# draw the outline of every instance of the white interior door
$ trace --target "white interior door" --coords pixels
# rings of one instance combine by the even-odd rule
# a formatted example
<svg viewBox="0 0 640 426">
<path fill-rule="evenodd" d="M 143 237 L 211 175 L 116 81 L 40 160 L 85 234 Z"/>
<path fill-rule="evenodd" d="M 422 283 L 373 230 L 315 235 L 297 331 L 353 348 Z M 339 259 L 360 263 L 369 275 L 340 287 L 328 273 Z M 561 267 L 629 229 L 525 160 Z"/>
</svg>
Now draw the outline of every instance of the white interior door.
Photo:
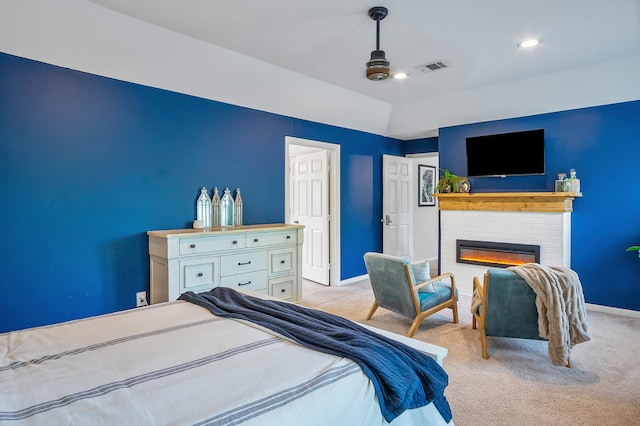
<svg viewBox="0 0 640 426">
<path fill-rule="evenodd" d="M 292 218 L 304 227 L 303 259 L 302 260 L 303 278 L 325 285 L 329 285 L 329 205 L 328 182 L 329 178 L 328 161 L 329 152 L 324 150 L 311 153 L 296 155 L 293 159 L 293 205 Z"/>
<path fill-rule="evenodd" d="M 383 253 L 413 259 L 413 207 L 411 202 L 413 193 L 413 161 L 409 158 L 387 155 L 383 155 L 383 209 L 382 213 L 383 233 Z"/>
</svg>

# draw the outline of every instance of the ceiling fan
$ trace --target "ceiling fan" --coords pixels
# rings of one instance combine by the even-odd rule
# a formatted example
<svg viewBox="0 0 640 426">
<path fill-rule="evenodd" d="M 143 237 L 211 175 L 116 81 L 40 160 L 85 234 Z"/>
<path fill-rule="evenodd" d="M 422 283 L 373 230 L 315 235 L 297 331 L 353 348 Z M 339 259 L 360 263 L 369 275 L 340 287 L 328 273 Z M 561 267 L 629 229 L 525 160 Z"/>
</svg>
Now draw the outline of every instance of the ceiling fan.
<svg viewBox="0 0 640 426">
<path fill-rule="evenodd" d="M 376 6 L 369 9 L 368 14 L 370 18 L 376 21 L 376 50 L 372 51 L 370 60 L 366 63 L 366 75 L 369 80 L 378 81 L 387 79 L 390 74 L 390 62 L 386 59 L 384 50 L 380 50 L 380 21 L 384 19 L 388 14 L 388 8 L 381 6 Z"/>
</svg>

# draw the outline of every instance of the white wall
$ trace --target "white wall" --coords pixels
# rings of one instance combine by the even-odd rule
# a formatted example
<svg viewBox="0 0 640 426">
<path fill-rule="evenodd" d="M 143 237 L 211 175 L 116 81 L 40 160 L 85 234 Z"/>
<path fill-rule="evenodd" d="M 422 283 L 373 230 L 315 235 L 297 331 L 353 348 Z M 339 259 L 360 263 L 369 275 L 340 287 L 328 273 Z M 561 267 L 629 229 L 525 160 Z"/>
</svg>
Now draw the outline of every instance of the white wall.
<svg viewBox="0 0 640 426">
<path fill-rule="evenodd" d="M 413 246 L 414 260 L 430 259 L 431 272 L 437 272 L 438 244 L 438 231 L 439 227 L 438 222 L 439 218 L 437 200 L 435 206 L 418 206 L 417 196 L 418 186 L 418 165 L 426 165 L 438 168 L 439 160 L 438 153 L 411 155 L 413 159 L 415 198 L 413 214 L 414 222 L 414 233 Z"/>
</svg>

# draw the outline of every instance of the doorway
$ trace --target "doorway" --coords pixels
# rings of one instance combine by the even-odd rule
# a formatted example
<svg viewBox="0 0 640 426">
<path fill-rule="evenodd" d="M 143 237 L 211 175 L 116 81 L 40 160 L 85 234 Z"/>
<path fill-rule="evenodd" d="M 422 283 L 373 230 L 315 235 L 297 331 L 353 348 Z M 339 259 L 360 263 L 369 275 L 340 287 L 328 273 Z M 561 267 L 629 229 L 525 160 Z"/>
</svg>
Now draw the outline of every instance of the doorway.
<svg viewBox="0 0 640 426">
<path fill-rule="evenodd" d="M 305 224 L 302 266 L 303 278 L 325 285 L 339 285 L 340 277 L 340 145 L 286 136 L 285 141 L 285 222 Z"/>
<path fill-rule="evenodd" d="M 383 253 L 394 256 L 402 257 L 413 260 L 413 220 L 414 172 L 413 160 L 409 158 L 384 154 L 383 159 L 383 210 L 382 214 L 383 232 Z"/>
</svg>

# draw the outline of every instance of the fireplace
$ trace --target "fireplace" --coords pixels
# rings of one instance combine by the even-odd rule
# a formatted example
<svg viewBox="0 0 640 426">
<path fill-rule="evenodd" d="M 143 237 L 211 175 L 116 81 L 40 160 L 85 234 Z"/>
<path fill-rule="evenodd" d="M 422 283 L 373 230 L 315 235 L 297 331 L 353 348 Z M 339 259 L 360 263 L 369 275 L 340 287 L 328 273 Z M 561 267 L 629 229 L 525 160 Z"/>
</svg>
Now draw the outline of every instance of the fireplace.
<svg viewBox="0 0 640 426">
<path fill-rule="evenodd" d="M 465 240 L 507 242 L 523 244 L 535 244 L 540 246 L 539 264 L 571 267 L 571 220 L 574 198 L 582 196 L 574 193 L 537 192 L 533 193 L 506 193 L 458 193 L 438 194 L 440 216 L 440 248 L 439 271 L 454 273 L 459 293 L 468 296 L 473 295 L 473 281 L 476 277 L 481 280 L 488 266 L 456 262 L 456 243 L 458 239 Z"/>
<path fill-rule="evenodd" d="M 527 263 L 539 263 L 540 259 L 540 246 L 536 245 L 509 243 L 468 240 L 456 239 L 456 262 L 484 266 L 501 267 L 505 268 L 511 266 L 515 266 Z"/>
</svg>

